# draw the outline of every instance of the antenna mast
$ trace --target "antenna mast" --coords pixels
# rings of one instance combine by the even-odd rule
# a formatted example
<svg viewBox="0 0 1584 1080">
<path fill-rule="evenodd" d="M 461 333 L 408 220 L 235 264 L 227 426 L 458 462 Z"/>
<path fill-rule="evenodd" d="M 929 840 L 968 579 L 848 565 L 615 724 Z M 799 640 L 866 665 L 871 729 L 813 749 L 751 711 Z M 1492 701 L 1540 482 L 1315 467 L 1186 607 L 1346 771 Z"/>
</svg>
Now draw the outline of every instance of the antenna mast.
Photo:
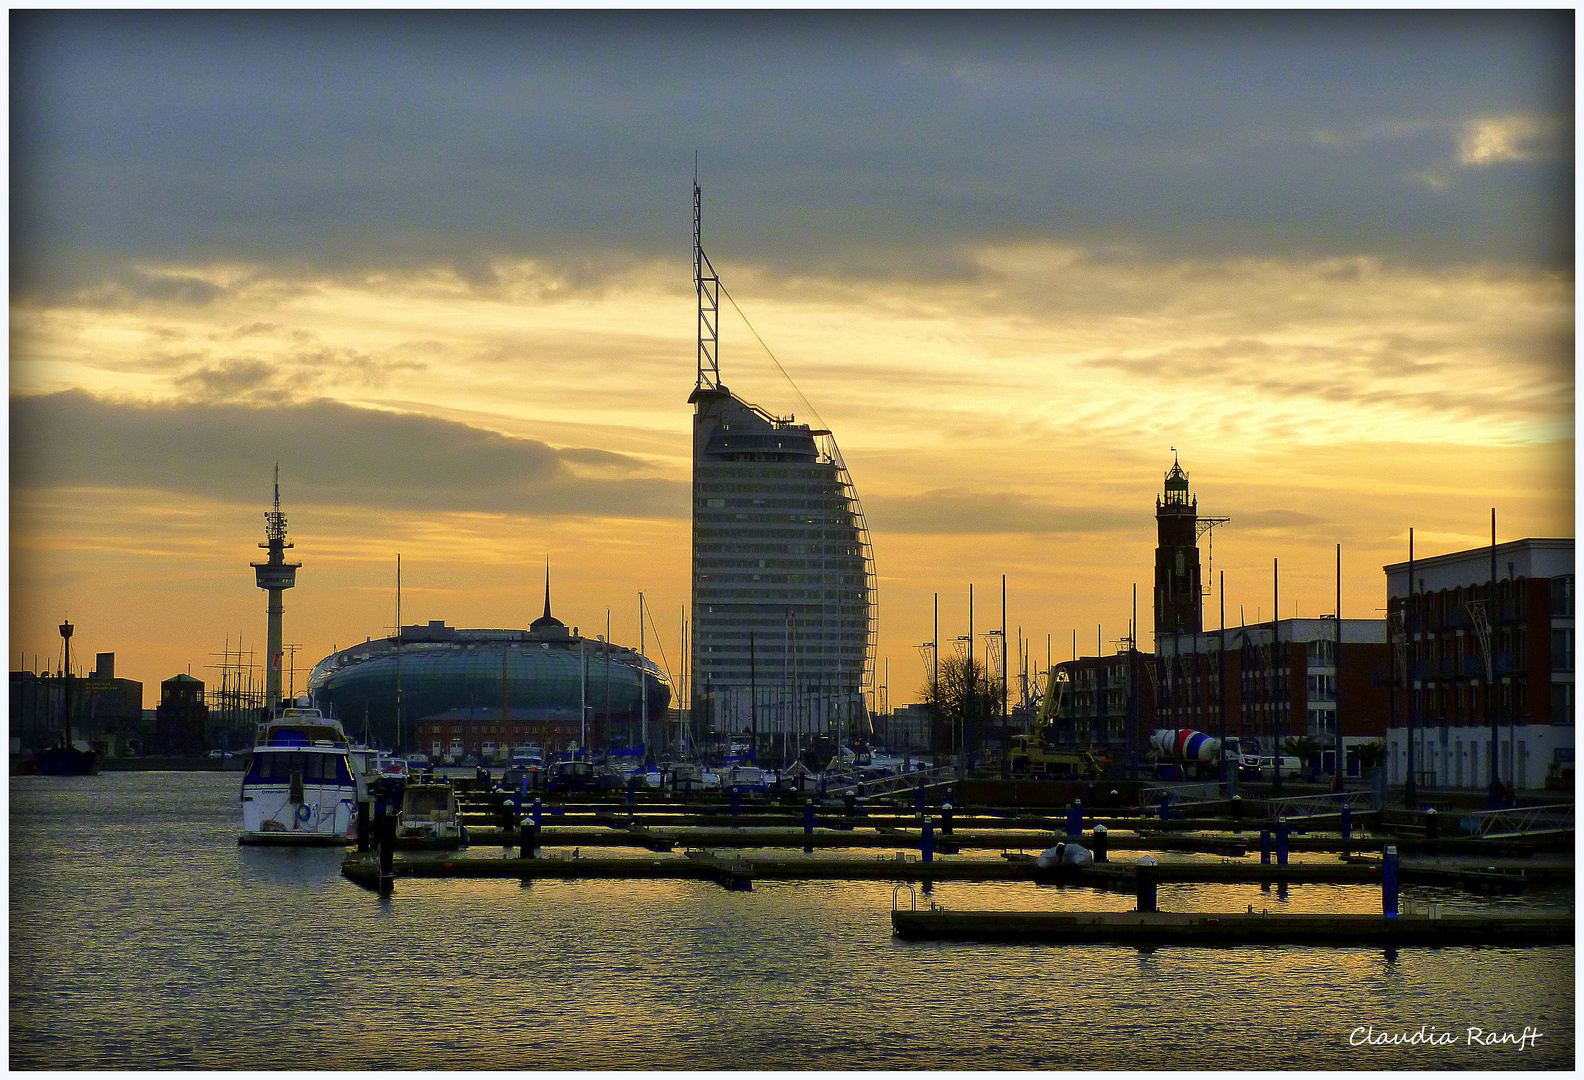
<svg viewBox="0 0 1584 1080">
<path fill-rule="evenodd" d="M 721 390 L 718 363 L 718 300 L 719 280 L 701 246 L 701 191 L 696 166 L 693 187 L 693 249 L 698 311 L 698 346 L 697 361 L 698 371 L 695 393 Z"/>
</svg>

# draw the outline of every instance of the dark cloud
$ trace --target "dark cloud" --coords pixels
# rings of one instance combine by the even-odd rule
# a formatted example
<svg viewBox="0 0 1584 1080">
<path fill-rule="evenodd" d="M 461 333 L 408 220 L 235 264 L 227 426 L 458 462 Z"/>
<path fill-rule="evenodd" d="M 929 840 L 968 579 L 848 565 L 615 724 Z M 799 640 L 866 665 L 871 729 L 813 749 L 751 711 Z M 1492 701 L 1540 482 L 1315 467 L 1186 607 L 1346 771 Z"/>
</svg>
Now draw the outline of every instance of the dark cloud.
<svg viewBox="0 0 1584 1080">
<path fill-rule="evenodd" d="M 1571 163 L 1553 152 L 1467 169 L 1458 154 L 1467 123 L 1479 116 L 1571 116 L 1571 12 L 1531 12 L 532 12 L 195 12 L 20 11 L 12 14 L 13 200 L 17 281 L 41 283 L 142 259 L 251 260 L 328 267 L 449 263 L 466 280 L 488 286 L 496 254 L 566 258 L 574 288 L 620 256 L 686 258 L 693 150 L 699 150 L 706 189 L 706 244 L 714 255 L 791 270 L 933 278 L 966 272 L 960 249 L 992 240 L 1129 241 L 1169 253 L 1383 253 L 1418 259 L 1571 259 Z"/>
<path fill-rule="evenodd" d="M 867 519 L 877 532 L 952 534 L 1057 533 L 1061 534 L 1100 533 L 1137 530 L 1138 518 L 1136 511 L 1097 507 L 1074 507 L 1037 503 L 1021 495 L 1002 492 L 976 492 L 959 489 L 940 489 L 917 496 L 888 498 L 880 505 L 867 508 Z"/>
<path fill-rule="evenodd" d="M 426 512 L 458 512 L 677 519 L 688 513 L 687 484 L 650 476 L 607 477 L 610 472 L 642 473 L 648 471 L 637 459 L 590 448 L 557 449 L 536 440 L 513 438 L 452 421 L 365 409 L 329 401 L 271 405 L 192 403 L 132 404 L 102 400 L 79 390 L 13 399 L 11 403 L 11 483 L 16 490 L 53 487 L 143 490 L 232 501 L 268 501 L 271 469 L 279 462 L 286 502 Z M 603 475 L 586 475 L 591 466 Z"/>
</svg>

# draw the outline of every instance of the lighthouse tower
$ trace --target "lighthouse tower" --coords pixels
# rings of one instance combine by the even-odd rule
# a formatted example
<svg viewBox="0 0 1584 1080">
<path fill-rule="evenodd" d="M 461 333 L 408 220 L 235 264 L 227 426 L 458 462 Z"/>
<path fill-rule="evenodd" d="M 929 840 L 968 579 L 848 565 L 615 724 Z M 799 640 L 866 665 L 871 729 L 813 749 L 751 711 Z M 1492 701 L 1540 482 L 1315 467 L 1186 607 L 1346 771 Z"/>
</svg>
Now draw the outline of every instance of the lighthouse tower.
<svg viewBox="0 0 1584 1080">
<path fill-rule="evenodd" d="M 1188 477 L 1174 456 L 1174 464 L 1165 477 L 1163 494 L 1157 498 L 1158 544 L 1156 554 L 1154 600 L 1154 624 L 1157 644 L 1166 635 L 1201 632 L 1202 628 L 1201 570 L 1198 546 L 1199 522 L 1196 497 L 1190 497 Z"/>
<path fill-rule="evenodd" d="M 274 509 L 266 514 L 266 541 L 258 546 L 269 551 L 266 562 L 249 564 L 255 569 L 257 586 L 268 593 L 268 655 L 265 692 L 267 708 L 272 715 L 281 701 L 281 671 L 283 646 L 282 623 L 283 609 L 282 592 L 295 586 L 295 572 L 302 564 L 285 562 L 284 550 L 294 545 L 286 541 L 286 516 L 280 509 L 278 463 L 275 468 Z"/>
</svg>

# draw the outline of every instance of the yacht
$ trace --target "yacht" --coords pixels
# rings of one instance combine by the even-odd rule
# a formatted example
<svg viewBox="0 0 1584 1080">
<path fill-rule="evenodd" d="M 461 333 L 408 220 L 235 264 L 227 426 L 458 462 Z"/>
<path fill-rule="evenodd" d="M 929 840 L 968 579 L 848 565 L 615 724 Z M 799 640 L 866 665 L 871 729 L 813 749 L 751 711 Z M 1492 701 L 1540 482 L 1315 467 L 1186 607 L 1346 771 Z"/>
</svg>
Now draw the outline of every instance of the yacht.
<svg viewBox="0 0 1584 1080">
<path fill-rule="evenodd" d="M 461 823 L 459 808 L 454 789 L 449 783 L 426 780 L 411 780 L 405 786 L 402 806 L 397 820 L 396 843 L 398 847 L 452 850 L 467 845 L 466 829 Z"/>
<path fill-rule="evenodd" d="M 285 708 L 279 715 L 260 725 L 241 787 L 241 844 L 321 844 L 344 845 L 356 841 L 358 801 L 363 797 L 364 785 L 360 772 L 353 767 L 348 739 L 340 721 L 324 717 L 316 708 Z"/>
</svg>

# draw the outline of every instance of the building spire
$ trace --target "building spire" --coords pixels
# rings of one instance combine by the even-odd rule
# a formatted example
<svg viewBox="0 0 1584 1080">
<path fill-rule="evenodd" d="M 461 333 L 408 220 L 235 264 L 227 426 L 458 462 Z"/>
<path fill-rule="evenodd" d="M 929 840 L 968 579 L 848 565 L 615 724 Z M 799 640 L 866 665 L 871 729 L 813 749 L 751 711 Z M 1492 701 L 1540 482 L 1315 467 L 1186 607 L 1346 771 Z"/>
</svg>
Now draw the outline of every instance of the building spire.
<svg viewBox="0 0 1584 1080">
<path fill-rule="evenodd" d="M 543 618 L 548 620 L 552 617 L 551 613 L 550 590 L 550 561 L 547 553 L 546 560 L 545 583 L 545 594 Z"/>
</svg>

